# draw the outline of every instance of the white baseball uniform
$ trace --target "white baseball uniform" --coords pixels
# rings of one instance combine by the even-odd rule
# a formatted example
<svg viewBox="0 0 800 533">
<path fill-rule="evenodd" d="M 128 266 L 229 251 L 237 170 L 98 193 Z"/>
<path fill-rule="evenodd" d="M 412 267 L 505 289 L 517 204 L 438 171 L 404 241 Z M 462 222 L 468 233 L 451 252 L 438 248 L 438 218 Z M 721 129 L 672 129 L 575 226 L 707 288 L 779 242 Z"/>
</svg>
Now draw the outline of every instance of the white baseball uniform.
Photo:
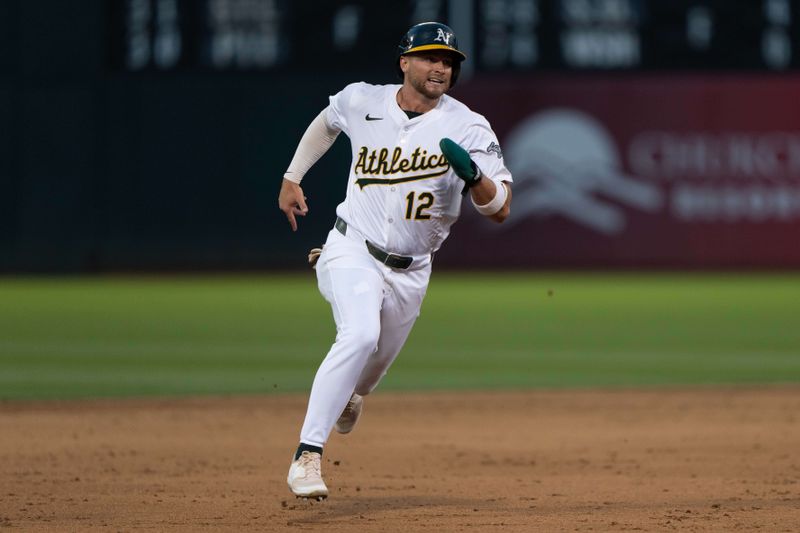
<svg viewBox="0 0 800 533">
<path fill-rule="evenodd" d="M 324 116 L 329 129 L 344 131 L 351 140 L 352 160 L 345 199 L 337 208 L 338 222 L 329 234 L 316 268 L 320 292 L 331 305 L 337 328 L 336 340 L 316 373 L 300 438 L 301 443 L 322 447 L 353 392 L 364 396 L 375 388 L 399 353 L 418 315 L 428 285 L 433 254 L 447 237 L 451 226 L 459 216 L 464 182 L 454 174 L 439 147 L 439 140 L 448 137 L 466 149 L 485 177 L 492 179 L 497 186 L 513 180 L 504 164 L 496 136 L 485 118 L 451 97 L 443 95 L 434 109 L 412 119 L 397 105 L 396 95 L 401 86 L 353 83 L 332 97 Z M 388 254 L 401 256 L 399 263 L 411 262 L 406 268 L 400 268 L 390 259 L 384 264 L 375 258 Z"/>
</svg>

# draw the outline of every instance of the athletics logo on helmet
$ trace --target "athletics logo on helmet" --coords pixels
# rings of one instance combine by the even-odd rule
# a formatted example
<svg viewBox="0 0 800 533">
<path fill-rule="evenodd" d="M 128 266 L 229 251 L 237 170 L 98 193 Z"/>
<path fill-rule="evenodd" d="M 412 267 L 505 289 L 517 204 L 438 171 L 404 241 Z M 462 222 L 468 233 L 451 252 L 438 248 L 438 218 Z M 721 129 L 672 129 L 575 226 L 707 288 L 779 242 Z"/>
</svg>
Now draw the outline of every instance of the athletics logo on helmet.
<svg viewBox="0 0 800 533">
<path fill-rule="evenodd" d="M 443 41 L 444 43 L 449 45 L 450 38 L 454 35 L 451 33 L 445 33 L 443 29 L 438 27 L 437 32 L 437 37 L 433 40 L 436 41 Z"/>
<path fill-rule="evenodd" d="M 401 40 L 398 49 L 396 60 L 396 69 L 399 76 L 402 80 L 404 75 L 399 65 L 400 57 L 406 54 L 431 50 L 445 50 L 452 52 L 453 60 L 451 81 L 450 88 L 454 86 L 460 72 L 460 63 L 467 58 L 465 54 L 458 49 L 457 39 L 452 29 L 446 25 L 436 22 L 424 22 L 411 27 Z"/>
</svg>

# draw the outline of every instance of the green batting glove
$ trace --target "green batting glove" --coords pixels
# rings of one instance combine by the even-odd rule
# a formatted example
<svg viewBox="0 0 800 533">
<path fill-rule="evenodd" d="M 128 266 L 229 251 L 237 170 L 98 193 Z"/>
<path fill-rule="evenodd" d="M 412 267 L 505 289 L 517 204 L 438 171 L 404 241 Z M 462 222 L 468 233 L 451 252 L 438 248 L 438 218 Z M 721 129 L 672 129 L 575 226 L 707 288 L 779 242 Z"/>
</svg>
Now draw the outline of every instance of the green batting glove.
<svg viewBox="0 0 800 533">
<path fill-rule="evenodd" d="M 481 172 L 471 159 L 468 152 L 455 142 L 448 138 L 442 138 L 439 144 L 443 154 L 458 177 L 462 179 L 466 184 L 467 188 L 471 187 L 479 182 L 481 177 Z"/>
</svg>

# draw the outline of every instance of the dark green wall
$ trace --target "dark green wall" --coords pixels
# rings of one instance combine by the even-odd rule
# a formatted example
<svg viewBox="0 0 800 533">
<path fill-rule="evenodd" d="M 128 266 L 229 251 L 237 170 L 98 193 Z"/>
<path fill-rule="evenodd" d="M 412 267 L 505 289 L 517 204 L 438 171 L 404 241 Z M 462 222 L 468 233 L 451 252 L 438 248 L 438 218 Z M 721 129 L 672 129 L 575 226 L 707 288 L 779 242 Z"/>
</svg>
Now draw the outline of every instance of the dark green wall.
<svg viewBox="0 0 800 533">
<path fill-rule="evenodd" d="M 108 13 L 104 2 L 21 1 L 0 3 L 0 272 L 91 272 L 98 271 L 293 268 L 303 266 L 306 248 L 321 243 L 332 224 L 335 205 L 343 197 L 349 153 L 348 141 L 343 136 L 304 181 L 312 212 L 294 235 L 276 205 L 281 177 L 307 124 L 327 103 L 327 96 L 354 80 L 351 75 L 317 77 L 314 72 L 289 74 L 210 72 L 125 73 L 108 67 Z M 392 81 L 388 66 L 372 82 Z"/>
</svg>

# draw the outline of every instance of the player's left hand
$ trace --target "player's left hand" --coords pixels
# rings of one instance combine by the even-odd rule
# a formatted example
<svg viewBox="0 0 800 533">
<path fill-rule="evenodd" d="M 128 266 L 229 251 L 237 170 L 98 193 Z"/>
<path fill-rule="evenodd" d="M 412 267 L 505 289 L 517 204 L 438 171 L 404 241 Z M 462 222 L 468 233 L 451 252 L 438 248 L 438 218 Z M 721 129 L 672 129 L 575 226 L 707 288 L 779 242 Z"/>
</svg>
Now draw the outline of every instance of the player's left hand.
<svg viewBox="0 0 800 533">
<path fill-rule="evenodd" d="M 465 181 L 468 188 L 480 181 L 481 174 L 480 170 L 471 159 L 467 151 L 449 138 L 442 138 L 439 144 L 441 151 L 458 177 Z"/>
<path fill-rule="evenodd" d="M 285 214 L 293 231 L 297 231 L 297 222 L 295 216 L 304 216 L 308 213 L 308 208 L 305 202 L 306 198 L 299 184 L 283 179 L 281 189 L 279 195 L 279 207 Z"/>
</svg>

